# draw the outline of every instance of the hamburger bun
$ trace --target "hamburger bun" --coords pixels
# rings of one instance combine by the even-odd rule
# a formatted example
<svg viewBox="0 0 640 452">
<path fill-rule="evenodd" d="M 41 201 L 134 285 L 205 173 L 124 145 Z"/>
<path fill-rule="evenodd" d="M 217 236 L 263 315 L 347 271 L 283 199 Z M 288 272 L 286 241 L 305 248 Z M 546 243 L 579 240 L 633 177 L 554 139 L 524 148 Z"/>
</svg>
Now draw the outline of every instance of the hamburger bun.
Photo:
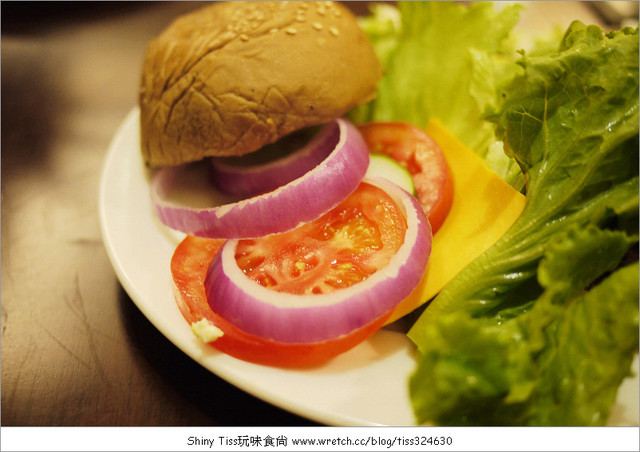
<svg viewBox="0 0 640 452">
<path fill-rule="evenodd" d="M 167 166 L 196 161 L 208 156 L 240 156 L 256 150 L 298 129 L 327 122 L 342 115 L 352 108 L 371 99 L 374 95 L 382 70 L 369 40 L 359 27 L 353 14 L 341 4 L 330 2 L 234 2 L 214 3 L 177 19 L 158 37 L 149 43 L 145 56 L 140 91 L 141 147 L 144 160 L 149 167 Z"/>
</svg>

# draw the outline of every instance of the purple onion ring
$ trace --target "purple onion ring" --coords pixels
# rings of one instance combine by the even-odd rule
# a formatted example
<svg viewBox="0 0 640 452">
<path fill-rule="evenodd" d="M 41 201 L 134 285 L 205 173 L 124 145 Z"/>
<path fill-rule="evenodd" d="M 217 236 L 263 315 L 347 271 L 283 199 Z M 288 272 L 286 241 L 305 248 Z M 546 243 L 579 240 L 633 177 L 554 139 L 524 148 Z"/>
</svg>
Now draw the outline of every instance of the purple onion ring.
<svg viewBox="0 0 640 452">
<path fill-rule="evenodd" d="M 212 176 L 212 183 L 221 191 L 227 194 L 244 197 L 253 196 L 271 191 L 300 177 L 322 162 L 330 153 L 337 140 L 335 123 L 332 122 L 323 126 L 317 134 L 306 144 L 285 157 L 266 163 L 245 166 L 230 164 L 223 158 L 215 158 L 211 160 Z"/>
<path fill-rule="evenodd" d="M 270 192 L 232 203 L 208 208 L 193 208 L 168 202 L 167 195 L 181 167 L 170 167 L 159 170 L 154 176 L 151 182 L 151 194 L 153 206 L 160 220 L 169 227 L 188 234 L 209 238 L 254 238 L 287 231 L 301 224 L 312 221 L 336 206 L 357 188 L 368 168 L 369 154 L 367 146 L 356 127 L 344 119 L 336 119 L 332 128 L 335 138 L 326 142 L 336 145 L 326 159 L 302 176 Z"/>
<path fill-rule="evenodd" d="M 431 250 L 432 232 L 423 209 L 414 197 L 396 185 L 384 179 L 366 180 L 386 191 L 403 210 L 407 221 L 407 227 L 403 243 L 387 265 L 363 281 L 346 288 L 329 293 L 313 295 L 296 295 L 274 291 L 264 287 L 244 274 L 237 264 L 235 257 L 238 240 L 228 240 L 210 266 L 205 282 L 205 287 L 210 307 L 234 325 L 248 333 L 285 343 L 308 343 L 329 340 L 348 333 L 369 323 L 392 309 L 411 293 L 423 276 Z"/>
</svg>

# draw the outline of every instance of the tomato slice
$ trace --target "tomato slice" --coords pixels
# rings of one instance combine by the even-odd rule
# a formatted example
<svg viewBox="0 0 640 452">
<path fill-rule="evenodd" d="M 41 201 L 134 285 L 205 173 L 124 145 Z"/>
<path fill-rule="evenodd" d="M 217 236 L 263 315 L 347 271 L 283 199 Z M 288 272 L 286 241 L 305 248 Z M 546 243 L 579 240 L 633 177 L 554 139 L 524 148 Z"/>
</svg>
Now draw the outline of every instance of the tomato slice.
<svg viewBox="0 0 640 452">
<path fill-rule="evenodd" d="M 382 327 L 391 313 L 386 314 L 361 328 L 335 339 L 311 344 L 296 344 L 280 343 L 249 334 L 239 329 L 211 310 L 207 301 L 204 286 L 204 282 L 209 265 L 223 244 L 223 240 L 209 239 L 187 236 L 175 249 L 171 262 L 171 270 L 174 284 L 176 301 L 182 314 L 190 325 L 205 318 L 222 331 L 223 335 L 210 344 L 222 352 L 239 359 L 259 364 L 281 367 L 307 367 L 319 365 L 352 348 L 369 337 Z"/>
<path fill-rule="evenodd" d="M 315 221 L 287 232 L 256 239 L 239 241 L 235 257 L 238 264 L 245 274 L 264 286 L 278 291 L 296 294 L 313 294 L 328 293 L 340 288 L 345 288 L 364 280 L 387 264 L 403 243 L 406 227 L 406 221 L 400 209 L 390 196 L 381 189 L 370 184 L 361 183 L 359 187 L 342 203 Z"/>
<path fill-rule="evenodd" d="M 434 233 L 442 226 L 450 210 L 453 198 L 453 183 L 451 174 L 445 158 L 439 146 L 425 131 L 408 123 L 394 122 L 375 122 L 359 126 L 360 131 L 371 152 L 384 154 L 389 156 L 406 168 L 413 178 L 417 196 L 427 215 Z"/>
</svg>

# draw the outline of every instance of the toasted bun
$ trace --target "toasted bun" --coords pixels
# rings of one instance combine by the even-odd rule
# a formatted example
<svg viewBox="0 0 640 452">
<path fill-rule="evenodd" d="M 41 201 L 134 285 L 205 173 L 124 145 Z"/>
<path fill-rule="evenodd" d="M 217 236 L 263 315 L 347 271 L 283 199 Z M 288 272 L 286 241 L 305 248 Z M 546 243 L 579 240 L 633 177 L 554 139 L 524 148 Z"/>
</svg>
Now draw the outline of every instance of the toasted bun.
<svg viewBox="0 0 640 452">
<path fill-rule="evenodd" d="M 331 2 L 279 2 L 258 1 L 216 3 L 178 19 L 148 46 L 144 62 L 140 96 L 142 154 L 149 167 L 173 165 L 198 160 L 208 156 L 238 156 L 254 151 L 297 129 L 326 122 L 342 115 L 353 107 L 372 98 L 382 71 L 371 45 L 350 11 L 340 4 Z"/>
</svg>

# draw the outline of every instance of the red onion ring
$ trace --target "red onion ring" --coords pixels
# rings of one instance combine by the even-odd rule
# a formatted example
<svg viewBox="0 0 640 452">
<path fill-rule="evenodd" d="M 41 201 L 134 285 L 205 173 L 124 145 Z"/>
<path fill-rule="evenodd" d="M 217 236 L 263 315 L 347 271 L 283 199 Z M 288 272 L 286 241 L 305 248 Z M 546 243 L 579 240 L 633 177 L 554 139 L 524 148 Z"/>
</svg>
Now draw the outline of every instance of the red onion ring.
<svg viewBox="0 0 640 452">
<path fill-rule="evenodd" d="M 404 242 L 386 267 L 379 270 L 362 282 L 331 293 L 314 295 L 296 295 L 274 291 L 262 286 L 244 274 L 237 264 L 235 257 L 238 240 L 227 241 L 210 266 L 205 281 L 205 288 L 210 306 L 214 311 L 245 332 L 283 343 L 306 343 L 323 341 L 338 337 L 363 326 L 391 310 L 406 297 L 421 280 L 427 264 L 431 249 L 431 228 L 422 208 L 415 198 L 396 185 L 383 178 L 367 181 L 385 190 L 403 210 L 407 220 Z"/>
<path fill-rule="evenodd" d="M 269 192 L 302 176 L 323 161 L 328 155 L 338 139 L 335 123 L 330 123 L 323 126 L 317 134 L 306 144 L 285 157 L 266 163 L 243 166 L 230 164 L 223 158 L 215 158 L 211 160 L 212 170 L 212 182 L 220 191 L 232 195 L 246 197 Z"/>
<path fill-rule="evenodd" d="M 151 193 L 152 203 L 158 217 L 167 226 L 185 233 L 207 238 L 254 238 L 289 230 L 301 224 L 312 221 L 336 206 L 357 188 L 368 168 L 369 158 L 368 149 L 357 128 L 344 119 L 337 119 L 333 124 L 334 134 L 338 135 L 335 146 L 327 158 L 314 168 L 302 176 L 268 193 L 228 204 L 207 208 L 193 208 L 175 204 L 168 201 L 167 196 L 176 177 L 183 167 L 170 167 L 159 170 L 154 176 L 151 182 Z"/>
</svg>

